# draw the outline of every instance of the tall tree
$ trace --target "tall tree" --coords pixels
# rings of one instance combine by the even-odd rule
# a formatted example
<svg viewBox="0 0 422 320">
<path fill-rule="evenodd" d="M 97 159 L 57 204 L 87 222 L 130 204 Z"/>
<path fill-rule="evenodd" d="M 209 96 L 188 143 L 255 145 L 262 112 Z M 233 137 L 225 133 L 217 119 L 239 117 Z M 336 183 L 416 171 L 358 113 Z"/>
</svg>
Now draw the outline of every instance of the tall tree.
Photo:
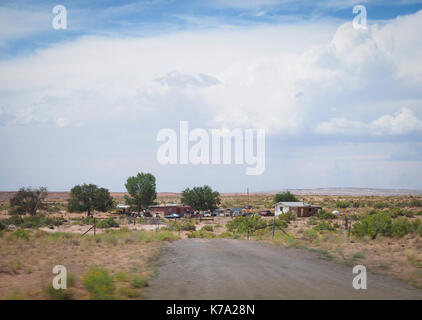
<svg viewBox="0 0 422 320">
<path fill-rule="evenodd" d="M 45 207 L 43 201 L 48 195 L 47 188 L 41 187 L 37 189 L 33 189 L 29 187 L 27 188 L 21 188 L 9 201 L 11 209 L 11 214 L 24 214 L 29 213 L 30 215 L 34 215 L 38 212 L 36 211 Z"/>
<path fill-rule="evenodd" d="M 182 191 L 181 201 L 183 204 L 190 205 L 195 210 L 213 210 L 217 208 L 221 201 L 219 192 L 213 190 L 207 185 L 201 187 L 195 187 L 192 189 L 187 188 Z"/>
<path fill-rule="evenodd" d="M 274 203 L 283 202 L 297 202 L 298 200 L 293 194 L 288 191 L 287 192 L 281 193 L 276 194 L 274 197 Z"/>
<path fill-rule="evenodd" d="M 130 196 L 125 196 L 126 202 L 128 204 L 132 207 L 139 211 L 146 208 L 153 203 L 157 196 L 156 189 L 156 179 L 152 174 L 148 173 L 143 173 L 142 172 L 134 176 L 128 178 L 125 186 Z"/>
<path fill-rule="evenodd" d="M 109 192 L 108 189 L 103 188 L 99 188 L 93 184 L 85 184 L 81 185 L 77 185 L 72 188 L 70 192 L 70 198 L 68 201 L 68 208 L 69 212 L 83 212 L 87 211 L 87 215 L 90 216 L 92 211 L 95 210 L 105 212 L 113 207 L 114 204 Z"/>
</svg>

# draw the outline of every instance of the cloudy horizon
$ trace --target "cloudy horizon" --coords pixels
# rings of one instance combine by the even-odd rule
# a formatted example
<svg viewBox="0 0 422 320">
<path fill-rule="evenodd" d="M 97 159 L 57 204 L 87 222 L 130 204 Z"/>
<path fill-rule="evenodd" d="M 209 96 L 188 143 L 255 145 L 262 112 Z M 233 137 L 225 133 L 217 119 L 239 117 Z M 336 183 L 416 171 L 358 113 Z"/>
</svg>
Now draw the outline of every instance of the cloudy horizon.
<svg viewBox="0 0 422 320">
<path fill-rule="evenodd" d="M 93 183 L 116 192 L 123 191 L 126 179 L 140 171 L 155 174 L 158 192 L 179 192 L 187 187 L 207 184 L 221 192 L 257 191 L 338 187 L 422 189 L 422 39 L 419 33 L 422 28 L 422 1 L 298 1 L 243 1 L 231 0 L 178 2 L 162 0 L 158 1 L 94 1 L 89 6 L 83 1 L 53 3 L 49 1 L 11 1 L 0 4 L 0 138 L 2 149 L 0 176 L 0 191 L 15 190 L 23 186 L 44 186 L 53 191 L 65 191 L 80 183 Z M 266 129 L 265 170 L 262 175 L 247 176 L 244 165 L 196 165 L 190 164 L 162 165 L 157 160 L 157 151 L 161 144 L 157 139 L 157 132 L 166 128 L 178 131 L 180 121 L 187 120 L 191 129 Z M 67 7 L 67 30 L 52 29 L 53 7 L 58 3 Z M 357 3 L 367 7 L 367 30 L 353 28 L 353 8 Z"/>
</svg>

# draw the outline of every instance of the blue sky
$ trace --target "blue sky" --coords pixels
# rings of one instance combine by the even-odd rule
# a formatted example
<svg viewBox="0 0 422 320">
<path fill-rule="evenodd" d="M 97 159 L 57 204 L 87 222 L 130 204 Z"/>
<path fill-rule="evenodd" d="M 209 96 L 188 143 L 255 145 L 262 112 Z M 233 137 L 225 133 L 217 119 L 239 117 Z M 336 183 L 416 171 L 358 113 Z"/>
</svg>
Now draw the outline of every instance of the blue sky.
<svg viewBox="0 0 422 320">
<path fill-rule="evenodd" d="M 180 191 L 189 186 L 208 184 L 223 192 L 243 191 L 248 186 L 251 191 L 278 190 L 288 188 L 341 187 L 422 188 L 422 41 L 420 34 L 422 23 L 422 1 L 285 1 L 265 0 L 163 1 L 3 1 L 0 5 L 0 140 L 2 148 L 0 175 L 0 190 L 14 190 L 22 186 L 46 186 L 51 190 L 67 190 L 77 183 L 95 183 L 115 191 L 123 191 L 126 178 L 139 172 L 151 172 L 156 176 L 158 191 Z M 180 120 L 188 120 L 191 128 L 266 129 L 266 170 L 261 176 L 246 176 L 244 165 L 161 165 L 155 157 L 160 144 L 156 139 L 157 132 L 164 128 L 178 129 Z M 53 7 L 60 4 L 67 8 L 67 30 L 54 30 L 51 24 Z M 367 11 L 368 30 L 355 30 L 352 26 L 354 4 L 364 5 Z"/>
</svg>

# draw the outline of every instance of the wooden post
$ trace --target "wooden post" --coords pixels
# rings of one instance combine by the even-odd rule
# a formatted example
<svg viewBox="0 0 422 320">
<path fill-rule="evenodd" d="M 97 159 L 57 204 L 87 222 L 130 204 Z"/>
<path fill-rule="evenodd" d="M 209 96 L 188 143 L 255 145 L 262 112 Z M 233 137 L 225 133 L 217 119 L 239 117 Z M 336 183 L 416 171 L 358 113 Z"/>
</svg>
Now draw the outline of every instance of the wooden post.
<svg viewBox="0 0 422 320">
<path fill-rule="evenodd" d="M 275 230 L 275 212 L 274 215 L 273 223 L 272 234 L 272 240 L 274 238 Z"/>
<path fill-rule="evenodd" d="M 94 236 L 96 236 L 96 220 L 94 216 Z"/>
</svg>

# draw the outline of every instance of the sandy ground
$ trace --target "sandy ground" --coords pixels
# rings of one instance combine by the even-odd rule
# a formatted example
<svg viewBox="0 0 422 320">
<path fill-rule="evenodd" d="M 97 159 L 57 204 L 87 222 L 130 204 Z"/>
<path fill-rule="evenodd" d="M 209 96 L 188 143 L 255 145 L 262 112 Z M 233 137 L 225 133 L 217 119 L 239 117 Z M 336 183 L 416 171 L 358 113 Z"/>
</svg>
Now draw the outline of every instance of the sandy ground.
<svg viewBox="0 0 422 320">
<path fill-rule="evenodd" d="M 171 244 L 166 248 L 164 256 L 164 264 L 159 270 L 159 276 L 150 282 L 150 287 L 145 290 L 146 297 L 150 299 L 422 299 L 422 290 L 411 287 L 400 281 L 384 276 L 368 273 L 368 290 L 355 290 L 352 286 L 353 275 L 350 267 L 319 259 L 315 254 L 305 251 L 292 248 L 281 247 L 263 242 L 226 239 L 184 239 Z"/>
</svg>

